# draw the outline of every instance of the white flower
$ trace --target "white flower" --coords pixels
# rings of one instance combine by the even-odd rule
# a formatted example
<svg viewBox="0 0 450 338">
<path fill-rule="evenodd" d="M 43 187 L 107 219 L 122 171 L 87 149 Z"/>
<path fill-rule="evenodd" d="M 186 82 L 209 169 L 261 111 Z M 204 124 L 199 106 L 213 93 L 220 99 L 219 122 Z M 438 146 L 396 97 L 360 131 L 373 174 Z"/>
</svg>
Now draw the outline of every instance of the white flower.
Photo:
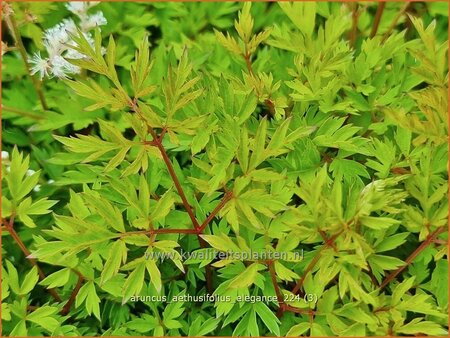
<svg viewBox="0 0 450 338">
<path fill-rule="evenodd" d="M 33 191 L 38 192 L 40 191 L 41 187 L 41 185 L 37 184 L 39 185 L 36 185 L 33 189 Z"/>
<path fill-rule="evenodd" d="M 1 157 L 4 161 L 5 160 L 9 159 L 9 153 L 6 151 L 1 151 Z"/>
<path fill-rule="evenodd" d="M 76 66 L 71 64 L 61 56 L 55 56 L 51 61 L 51 66 L 52 64 L 51 71 L 52 75 L 59 78 L 67 78 L 67 75 L 70 74 L 79 73 L 80 71 L 79 67 Z"/>
<path fill-rule="evenodd" d="M 50 31 L 45 31 L 44 45 L 47 51 L 50 58 L 57 55 L 61 55 L 67 48 L 66 44 L 68 41 L 68 35 L 66 31 L 53 29 Z"/>
<path fill-rule="evenodd" d="M 28 60 L 31 65 L 31 75 L 37 74 L 38 72 L 41 80 L 46 76 L 49 76 L 50 65 L 49 60 L 41 57 L 40 52 L 37 52 Z"/>
<path fill-rule="evenodd" d="M 50 77 L 67 78 L 68 74 L 80 73 L 80 68 L 68 62 L 66 59 L 82 59 L 88 57 L 77 51 L 75 42 L 72 38 L 73 35 L 77 35 L 80 30 L 89 44 L 94 48 L 95 43 L 93 37 L 88 31 L 96 27 L 107 24 L 107 21 L 101 10 L 91 15 L 87 13 L 90 8 L 101 2 L 85 1 L 86 2 L 75 1 L 66 4 L 67 9 L 78 16 L 80 20 L 79 28 L 72 19 L 65 19 L 60 23 L 46 30 L 43 38 L 43 42 L 48 54 L 48 58 L 42 58 L 39 52 L 30 57 L 29 61 L 32 66 L 31 71 L 32 74 L 39 73 L 41 80 L 45 77 Z M 101 53 L 106 53 L 106 49 L 102 46 Z"/>
<path fill-rule="evenodd" d="M 44 35 L 44 39 L 48 42 L 54 44 L 59 44 L 66 43 L 69 39 L 68 31 L 66 28 L 68 27 L 63 23 L 61 23 L 46 30 Z"/>
<path fill-rule="evenodd" d="M 68 47 L 67 45 L 70 40 L 70 34 L 68 33 L 75 34 L 77 30 L 75 23 L 72 19 L 64 19 L 63 22 L 53 27 L 46 30 L 44 36 L 44 44 L 46 48 L 50 58 L 56 55 L 61 55 Z"/>
<path fill-rule="evenodd" d="M 71 1 L 73 2 L 69 2 L 66 4 L 66 8 L 73 13 L 76 14 L 83 12 L 87 10 L 86 6 L 86 2 Z"/>
<path fill-rule="evenodd" d="M 66 8 L 73 13 L 79 16 L 85 15 L 89 8 L 90 8 L 100 3 L 99 1 L 71 1 L 73 2 L 69 2 L 66 4 Z"/>
<path fill-rule="evenodd" d="M 72 34 L 76 34 L 77 30 L 77 27 L 74 21 L 70 18 L 68 19 L 64 19 L 62 25 L 63 23 L 63 26 L 66 31 L 67 32 Z"/>
<path fill-rule="evenodd" d="M 101 11 L 89 16 L 83 20 L 82 21 L 80 25 L 83 31 L 87 31 L 99 26 L 108 24 L 106 19 Z"/>
<path fill-rule="evenodd" d="M 35 171 L 31 169 L 28 169 L 26 173 L 27 176 L 31 176 L 31 175 L 35 174 Z"/>
<path fill-rule="evenodd" d="M 55 181 L 53 179 L 49 179 L 47 183 L 49 184 L 53 184 Z"/>
</svg>

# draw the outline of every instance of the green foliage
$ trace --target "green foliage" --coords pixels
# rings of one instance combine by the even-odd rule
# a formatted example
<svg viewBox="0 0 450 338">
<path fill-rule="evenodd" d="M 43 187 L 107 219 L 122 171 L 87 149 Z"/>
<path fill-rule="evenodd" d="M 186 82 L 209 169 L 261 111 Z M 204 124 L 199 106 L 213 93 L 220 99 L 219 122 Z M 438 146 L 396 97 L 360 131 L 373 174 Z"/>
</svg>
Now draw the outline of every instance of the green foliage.
<svg viewBox="0 0 450 338">
<path fill-rule="evenodd" d="M 67 70 L 63 77 L 31 81 L 20 54 L 49 51 L 42 41 L 45 31 L 69 15 L 64 3 L 39 5 L 21 2 L 4 9 L 7 45 L 22 37 L 23 47 L 7 48 L 2 60 L 3 107 L 2 172 L 2 325 L 4 335 L 102 336 L 337 336 L 446 335 L 448 330 L 448 254 L 447 250 L 448 196 L 448 8 L 442 3 L 386 3 L 379 24 L 374 17 L 379 3 L 284 2 L 276 3 L 163 3 L 103 2 L 97 6 L 108 21 L 88 34 L 82 27 L 68 32 L 71 53 L 63 54 Z"/>
</svg>

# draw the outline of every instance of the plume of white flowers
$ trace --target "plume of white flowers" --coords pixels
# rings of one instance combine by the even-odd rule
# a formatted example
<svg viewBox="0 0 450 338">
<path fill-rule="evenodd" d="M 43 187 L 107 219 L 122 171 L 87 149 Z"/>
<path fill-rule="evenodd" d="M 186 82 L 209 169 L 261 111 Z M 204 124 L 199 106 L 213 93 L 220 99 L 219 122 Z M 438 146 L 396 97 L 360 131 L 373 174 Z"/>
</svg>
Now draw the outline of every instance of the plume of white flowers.
<svg viewBox="0 0 450 338">
<path fill-rule="evenodd" d="M 60 23 L 53 27 L 46 30 L 43 39 L 43 43 L 46 49 L 48 56 L 43 58 L 40 52 L 35 53 L 29 60 L 32 75 L 39 74 L 41 80 L 45 77 L 67 78 L 68 74 L 75 74 L 80 72 L 80 68 L 72 64 L 65 59 L 81 59 L 87 57 L 71 48 L 75 46 L 75 42 L 71 39 L 71 34 L 76 34 L 79 28 L 89 43 L 93 46 L 94 42 L 91 34 L 89 31 L 99 26 L 107 24 L 107 20 L 101 11 L 91 14 L 88 13 L 89 9 L 98 4 L 100 1 L 92 1 L 80 2 L 68 2 L 65 7 L 78 17 L 79 21 L 78 26 L 72 18 L 65 19 Z"/>
</svg>

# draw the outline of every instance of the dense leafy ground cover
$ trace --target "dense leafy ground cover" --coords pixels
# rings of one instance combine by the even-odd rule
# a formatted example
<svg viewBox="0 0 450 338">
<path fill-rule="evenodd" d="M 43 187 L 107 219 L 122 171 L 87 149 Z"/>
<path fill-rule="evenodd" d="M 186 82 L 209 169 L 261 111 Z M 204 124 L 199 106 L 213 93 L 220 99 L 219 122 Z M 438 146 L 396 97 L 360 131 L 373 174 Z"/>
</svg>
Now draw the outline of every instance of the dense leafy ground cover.
<svg viewBox="0 0 450 338">
<path fill-rule="evenodd" d="M 448 231 L 448 85 L 447 42 L 448 8 L 446 3 L 311 3 L 50 3 L 4 3 L 2 21 L 2 335 L 147 335 L 220 335 L 252 336 L 289 335 L 327 336 L 374 335 L 446 335 L 448 328 Z"/>
</svg>

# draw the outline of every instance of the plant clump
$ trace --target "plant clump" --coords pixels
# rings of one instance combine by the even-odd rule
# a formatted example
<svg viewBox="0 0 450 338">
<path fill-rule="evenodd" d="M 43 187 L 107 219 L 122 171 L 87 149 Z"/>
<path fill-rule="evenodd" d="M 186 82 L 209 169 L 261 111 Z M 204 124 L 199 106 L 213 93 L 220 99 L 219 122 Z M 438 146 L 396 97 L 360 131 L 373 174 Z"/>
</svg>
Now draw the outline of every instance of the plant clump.
<svg viewBox="0 0 450 338">
<path fill-rule="evenodd" d="M 271 3 L 152 3 L 90 2 L 50 3 L 17 2 L 4 4 L 3 19 L 8 30 L 2 43 L 3 122 L 2 145 L 2 327 L 4 335 L 87 336 L 323 336 L 446 335 L 448 331 L 448 35 L 448 7 L 446 3 L 287 2 Z"/>
</svg>

